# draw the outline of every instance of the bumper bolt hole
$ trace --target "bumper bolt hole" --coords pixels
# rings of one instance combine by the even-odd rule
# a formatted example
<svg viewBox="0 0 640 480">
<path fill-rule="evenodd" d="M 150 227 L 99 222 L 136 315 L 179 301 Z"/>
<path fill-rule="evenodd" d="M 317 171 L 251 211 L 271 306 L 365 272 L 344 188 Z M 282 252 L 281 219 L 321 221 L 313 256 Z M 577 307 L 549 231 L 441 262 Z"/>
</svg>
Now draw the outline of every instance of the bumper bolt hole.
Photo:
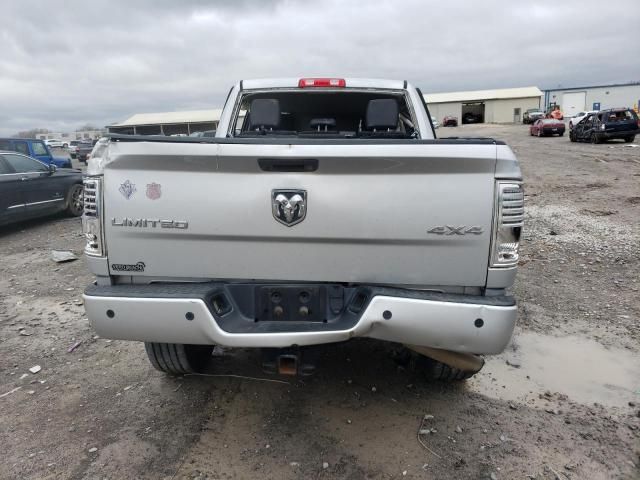
<svg viewBox="0 0 640 480">
<path fill-rule="evenodd" d="M 185 315 L 186 320 L 191 321 L 194 319 L 194 314 L 191 312 L 187 312 Z"/>
<path fill-rule="evenodd" d="M 385 310 L 383 313 L 383 318 L 386 320 L 390 320 L 392 317 L 392 312 L 388 311 L 390 310 Z"/>
<path fill-rule="evenodd" d="M 115 314 L 113 310 L 110 309 L 106 311 L 106 314 L 108 318 L 114 318 Z"/>
<path fill-rule="evenodd" d="M 479 318 L 475 320 L 474 325 L 478 328 L 479 328 L 483 327 L 484 323 L 483 319 Z"/>
</svg>

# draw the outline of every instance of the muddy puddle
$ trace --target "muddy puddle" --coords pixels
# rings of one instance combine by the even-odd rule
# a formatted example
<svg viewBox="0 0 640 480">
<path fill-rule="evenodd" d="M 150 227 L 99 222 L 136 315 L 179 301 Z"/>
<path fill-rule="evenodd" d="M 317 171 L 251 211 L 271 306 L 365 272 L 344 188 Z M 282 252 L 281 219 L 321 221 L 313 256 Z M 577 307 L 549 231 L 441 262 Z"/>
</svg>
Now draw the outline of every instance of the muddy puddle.
<svg viewBox="0 0 640 480">
<path fill-rule="evenodd" d="M 520 331 L 515 337 L 505 353 L 501 355 L 487 358 L 487 362 L 482 371 L 468 382 L 468 389 L 495 398 L 524 403 L 534 406 L 541 406 L 545 403 L 538 397 L 546 391 L 564 394 L 576 402 L 587 404 L 599 403 L 606 406 L 628 407 L 628 401 L 640 402 L 640 356 L 628 350 L 606 348 L 596 341 L 577 336 L 555 337 Z"/>
</svg>

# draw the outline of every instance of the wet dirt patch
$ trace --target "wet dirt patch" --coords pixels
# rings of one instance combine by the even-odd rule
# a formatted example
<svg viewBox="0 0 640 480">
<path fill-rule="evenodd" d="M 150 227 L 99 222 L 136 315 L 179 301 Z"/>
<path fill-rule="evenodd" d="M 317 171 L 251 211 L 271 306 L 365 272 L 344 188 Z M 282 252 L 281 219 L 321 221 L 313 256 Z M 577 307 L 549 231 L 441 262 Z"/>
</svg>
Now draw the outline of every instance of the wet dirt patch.
<svg viewBox="0 0 640 480">
<path fill-rule="evenodd" d="M 599 210 L 587 209 L 583 209 L 579 211 L 582 214 L 596 216 L 608 216 L 617 214 L 619 212 L 616 210 Z"/>
<path fill-rule="evenodd" d="M 521 332 L 514 339 L 509 349 L 504 354 L 489 359 L 482 372 L 469 382 L 469 389 L 497 399 L 526 403 L 534 406 L 541 405 L 540 398 L 547 392 L 560 393 L 579 403 L 588 404 L 599 403 L 603 405 L 615 407 L 628 407 L 628 402 L 637 402 L 640 397 L 640 357 L 625 349 L 606 348 L 594 340 L 574 335 L 555 337 L 529 332 Z"/>
<path fill-rule="evenodd" d="M 586 184 L 586 187 L 595 189 L 596 188 L 603 188 L 610 187 L 611 185 L 607 183 L 601 182 L 593 182 L 595 183 L 590 183 Z"/>
</svg>

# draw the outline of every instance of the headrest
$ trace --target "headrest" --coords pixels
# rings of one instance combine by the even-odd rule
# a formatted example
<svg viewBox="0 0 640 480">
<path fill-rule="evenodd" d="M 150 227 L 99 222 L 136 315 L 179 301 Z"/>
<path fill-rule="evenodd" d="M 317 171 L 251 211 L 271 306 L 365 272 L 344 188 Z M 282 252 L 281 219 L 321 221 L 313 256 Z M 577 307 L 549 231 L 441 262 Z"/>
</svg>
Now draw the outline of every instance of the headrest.
<svg viewBox="0 0 640 480">
<path fill-rule="evenodd" d="M 399 112 L 398 103 L 395 99 L 375 99 L 369 101 L 366 112 L 365 127 L 367 130 L 376 129 L 396 129 L 398 122 L 398 116 Z"/>
<path fill-rule="evenodd" d="M 281 115 L 279 101 L 276 99 L 255 99 L 251 101 L 250 110 L 250 124 L 252 129 L 262 128 L 267 129 L 276 129 L 280 124 L 280 119 Z"/>
<path fill-rule="evenodd" d="M 310 121 L 310 129 L 321 129 L 323 130 L 336 127 L 336 122 L 335 118 L 315 118 Z"/>
</svg>

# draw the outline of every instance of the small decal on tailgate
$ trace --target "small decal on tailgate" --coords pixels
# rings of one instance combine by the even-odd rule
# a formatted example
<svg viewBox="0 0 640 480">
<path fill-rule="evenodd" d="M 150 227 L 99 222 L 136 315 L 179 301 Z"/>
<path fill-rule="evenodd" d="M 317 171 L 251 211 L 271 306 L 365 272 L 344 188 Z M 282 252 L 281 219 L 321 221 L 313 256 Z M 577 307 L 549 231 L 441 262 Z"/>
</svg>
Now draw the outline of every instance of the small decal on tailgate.
<svg viewBox="0 0 640 480">
<path fill-rule="evenodd" d="M 161 197 L 161 185 L 154 182 L 150 183 L 152 184 L 147 184 L 146 187 L 146 195 L 149 199 L 153 200 L 156 200 Z"/>
<path fill-rule="evenodd" d="M 141 272 L 145 272 L 144 271 L 146 264 L 140 261 L 135 264 L 111 264 L 111 269 L 115 271 Z"/>
<path fill-rule="evenodd" d="M 137 190 L 135 184 L 131 183 L 128 179 L 125 182 L 120 185 L 119 190 L 120 192 L 127 200 L 131 198 L 131 197 L 136 191 Z"/>
</svg>

